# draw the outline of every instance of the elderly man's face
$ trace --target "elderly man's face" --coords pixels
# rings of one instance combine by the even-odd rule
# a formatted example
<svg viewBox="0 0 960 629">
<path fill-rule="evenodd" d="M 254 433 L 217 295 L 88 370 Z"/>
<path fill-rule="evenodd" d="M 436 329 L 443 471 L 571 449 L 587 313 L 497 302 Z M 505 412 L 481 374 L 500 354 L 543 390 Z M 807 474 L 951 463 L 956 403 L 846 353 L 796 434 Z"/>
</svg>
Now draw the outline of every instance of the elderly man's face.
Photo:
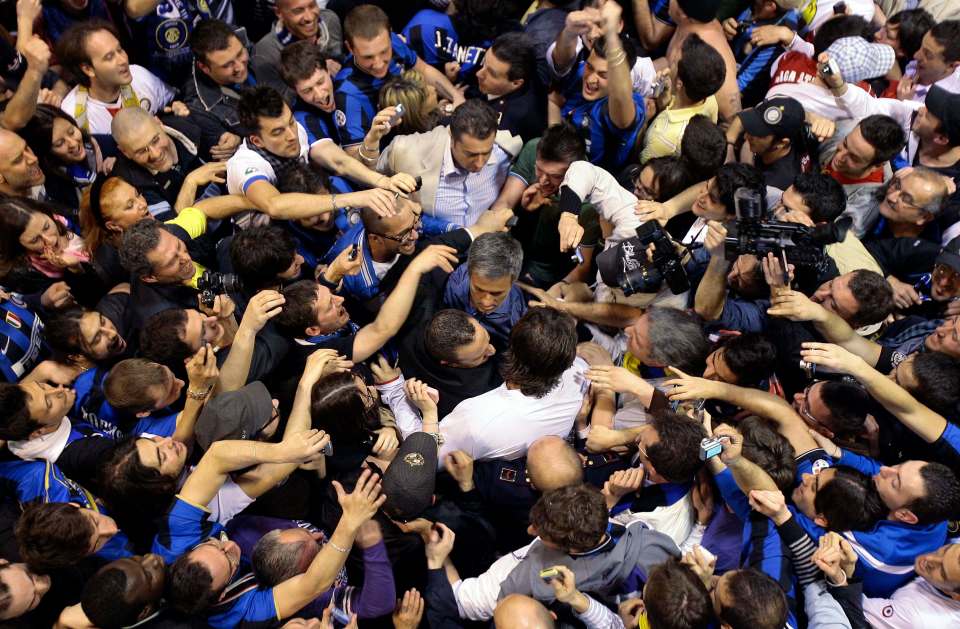
<svg viewBox="0 0 960 629">
<path fill-rule="evenodd" d="M 879 205 L 879 211 L 881 215 L 891 222 L 911 224 L 921 226 L 933 220 L 935 215 L 925 209 L 937 200 L 939 192 L 937 186 L 918 175 L 911 173 L 910 174 L 894 176 L 888 184 L 885 196 Z"/>
<path fill-rule="evenodd" d="M 8 131 L 0 130 L 0 184 L 14 191 L 23 191 L 45 182 L 45 176 L 38 164 L 38 159 L 23 139 L 18 135 Z"/>
<path fill-rule="evenodd" d="M 123 154 L 139 165 L 151 171 L 161 173 L 169 171 L 175 164 L 177 160 L 177 154 L 175 146 L 172 140 L 156 119 L 150 119 L 137 127 L 130 130 L 121 137 L 122 141 L 118 141 L 118 146 Z"/>
</svg>

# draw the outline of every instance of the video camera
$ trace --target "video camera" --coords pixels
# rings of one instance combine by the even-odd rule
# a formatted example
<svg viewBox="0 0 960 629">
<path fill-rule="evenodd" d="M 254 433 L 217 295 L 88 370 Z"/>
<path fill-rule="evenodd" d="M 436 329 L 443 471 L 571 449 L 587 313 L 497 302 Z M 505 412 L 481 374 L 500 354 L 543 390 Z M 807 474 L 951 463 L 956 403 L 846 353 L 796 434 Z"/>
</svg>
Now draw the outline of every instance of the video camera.
<svg viewBox="0 0 960 629">
<path fill-rule="evenodd" d="M 209 308 L 214 306 L 216 296 L 231 293 L 239 293 L 242 289 L 242 285 L 238 277 L 234 274 L 227 274 L 214 272 L 206 269 L 197 280 L 197 286 L 200 293 L 200 300 L 203 305 Z"/>
<path fill-rule="evenodd" d="M 765 219 L 759 192 L 742 187 L 737 189 L 734 195 L 737 220 L 726 225 L 725 255 L 727 260 L 734 260 L 740 255 L 754 255 L 761 259 L 771 252 L 778 256 L 784 251 L 788 263 L 820 269 L 825 262 L 824 246 L 842 241 L 852 223 L 852 218 L 846 217 L 834 222 L 812 227 L 790 222 Z"/>
<path fill-rule="evenodd" d="M 598 255 L 597 262 L 601 278 L 607 286 L 617 286 L 628 296 L 638 293 L 648 293 L 657 292 L 665 280 L 673 294 L 679 294 L 689 289 L 689 282 L 679 254 L 676 249 L 673 242 L 657 221 L 653 220 L 644 223 L 636 228 L 636 236 L 625 240 L 618 245 Z M 647 261 L 646 250 L 650 244 L 654 244 L 653 263 Z"/>
</svg>

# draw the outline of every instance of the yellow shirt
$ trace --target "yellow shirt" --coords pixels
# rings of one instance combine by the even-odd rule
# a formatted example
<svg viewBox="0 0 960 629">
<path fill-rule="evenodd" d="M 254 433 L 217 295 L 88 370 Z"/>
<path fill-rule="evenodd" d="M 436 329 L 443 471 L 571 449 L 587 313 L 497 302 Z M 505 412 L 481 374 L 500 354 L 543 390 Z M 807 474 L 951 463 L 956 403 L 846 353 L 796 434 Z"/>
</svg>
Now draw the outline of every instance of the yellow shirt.
<svg viewBox="0 0 960 629">
<path fill-rule="evenodd" d="M 718 106 L 715 95 L 712 95 L 699 105 L 680 109 L 667 108 L 655 117 L 647 130 L 644 140 L 644 144 L 640 157 L 640 162 L 644 163 L 655 157 L 679 155 L 681 141 L 685 128 L 692 117 L 696 115 L 705 115 L 715 124 L 718 119 Z"/>
<path fill-rule="evenodd" d="M 165 221 L 165 224 L 171 224 L 179 226 L 187 232 L 192 240 L 204 234 L 207 228 L 207 217 L 203 212 L 194 207 L 186 207 L 175 218 Z M 206 269 L 198 263 L 194 262 L 195 266 L 195 274 L 185 285 L 197 288 L 197 281 Z"/>
</svg>

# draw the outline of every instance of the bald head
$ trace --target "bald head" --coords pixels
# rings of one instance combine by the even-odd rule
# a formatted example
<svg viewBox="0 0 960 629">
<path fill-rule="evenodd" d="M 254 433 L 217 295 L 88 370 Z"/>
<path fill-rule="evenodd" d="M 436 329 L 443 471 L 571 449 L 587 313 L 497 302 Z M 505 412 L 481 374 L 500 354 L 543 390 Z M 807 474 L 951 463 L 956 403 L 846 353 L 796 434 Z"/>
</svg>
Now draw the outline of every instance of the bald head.
<svg viewBox="0 0 960 629">
<path fill-rule="evenodd" d="M 366 207 L 361 209 L 361 219 L 367 231 L 374 233 L 393 233 L 409 226 L 411 215 L 422 213 L 422 207 L 417 203 L 400 195 L 396 200 L 396 212 L 393 216 L 381 217 L 375 210 Z"/>
<path fill-rule="evenodd" d="M 143 167 L 155 172 L 167 172 L 178 160 L 175 146 L 157 118 L 145 110 L 138 107 L 122 108 L 111 121 L 111 132 L 121 152 L 128 158 Z"/>
<path fill-rule="evenodd" d="M 547 436 L 536 440 L 529 448 L 527 458 L 527 469 L 532 483 L 539 491 L 543 492 L 567 486 L 577 485 L 583 482 L 583 470 L 580 458 L 575 451 L 564 439 L 554 436 Z"/>
<path fill-rule="evenodd" d="M 119 145 L 129 144 L 132 137 L 138 135 L 144 128 L 159 129 L 160 125 L 154 116 L 147 111 L 139 107 L 127 107 L 121 109 L 113 118 L 111 124 L 111 134 Z"/>
<path fill-rule="evenodd" d="M 0 128 L 0 193 L 17 196 L 26 195 L 32 187 L 42 184 L 45 179 L 44 174 L 39 167 L 37 158 L 24 140 L 18 134 Z"/>
<path fill-rule="evenodd" d="M 494 612 L 494 621 L 496 629 L 553 629 L 555 625 L 555 620 L 543 604 L 532 598 L 518 594 L 511 594 L 499 602 Z"/>
</svg>

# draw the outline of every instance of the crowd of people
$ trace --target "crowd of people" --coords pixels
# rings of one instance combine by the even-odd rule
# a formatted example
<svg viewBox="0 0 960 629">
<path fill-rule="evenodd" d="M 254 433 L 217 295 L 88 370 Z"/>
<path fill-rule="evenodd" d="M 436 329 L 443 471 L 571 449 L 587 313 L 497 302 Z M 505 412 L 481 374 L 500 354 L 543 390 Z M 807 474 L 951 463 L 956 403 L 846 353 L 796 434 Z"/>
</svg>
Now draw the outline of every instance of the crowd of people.
<svg viewBox="0 0 960 629">
<path fill-rule="evenodd" d="M 18 0 L 0 7 L 0 626 L 66 629 L 432 627 L 643 629 L 960 628 L 960 157 L 960 2 L 945 0 L 442 0 L 365 3 L 347 0 Z"/>
</svg>

